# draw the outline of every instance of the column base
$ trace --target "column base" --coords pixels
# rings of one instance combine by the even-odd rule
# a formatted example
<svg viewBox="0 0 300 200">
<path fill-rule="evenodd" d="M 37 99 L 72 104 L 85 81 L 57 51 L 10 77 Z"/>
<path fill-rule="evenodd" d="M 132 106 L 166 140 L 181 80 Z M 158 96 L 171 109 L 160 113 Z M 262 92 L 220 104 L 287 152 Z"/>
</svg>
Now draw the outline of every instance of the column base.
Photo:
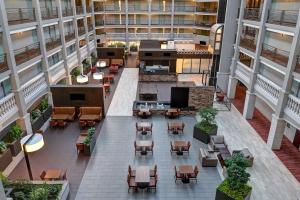
<svg viewBox="0 0 300 200">
<path fill-rule="evenodd" d="M 255 108 L 255 101 L 256 97 L 254 93 L 252 93 L 247 90 L 246 93 L 245 104 L 244 102 L 243 117 L 246 119 L 252 119 L 253 117 L 254 110 Z"/>
<path fill-rule="evenodd" d="M 274 114 L 273 113 L 272 118 L 271 125 L 268 137 L 267 144 L 270 148 L 276 150 L 276 149 L 280 149 L 282 141 L 284 134 L 286 123 L 284 119 L 278 117 Z"/>
<path fill-rule="evenodd" d="M 232 99 L 235 98 L 236 87 L 237 85 L 238 80 L 235 78 L 231 76 L 229 78 L 227 94 L 228 98 Z"/>
</svg>

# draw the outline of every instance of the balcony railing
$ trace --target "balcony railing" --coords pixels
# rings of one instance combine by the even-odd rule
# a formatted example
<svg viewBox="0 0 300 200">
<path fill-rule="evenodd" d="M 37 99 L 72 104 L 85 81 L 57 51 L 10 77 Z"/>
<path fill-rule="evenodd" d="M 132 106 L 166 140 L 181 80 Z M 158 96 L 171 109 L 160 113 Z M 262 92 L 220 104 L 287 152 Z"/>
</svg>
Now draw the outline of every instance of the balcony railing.
<svg viewBox="0 0 300 200">
<path fill-rule="evenodd" d="M 180 12 L 195 12 L 195 7 L 193 6 L 175 6 L 174 9 L 175 11 Z"/>
<path fill-rule="evenodd" d="M 88 30 L 90 33 L 93 29 L 93 25 L 92 24 L 88 24 Z"/>
<path fill-rule="evenodd" d="M 294 10 L 269 10 L 268 19 L 268 23 L 277 24 L 287 26 L 296 26 L 297 21 L 298 17 L 298 12 L 300 11 Z"/>
<path fill-rule="evenodd" d="M 130 25 L 148 25 L 148 20 L 139 20 L 137 21 L 133 20 L 129 20 L 128 23 Z"/>
<path fill-rule="evenodd" d="M 269 95 L 276 100 L 278 100 L 279 96 L 280 87 L 271 81 L 259 74 L 257 76 L 256 84 L 261 88 Z"/>
<path fill-rule="evenodd" d="M 129 38 L 133 38 L 146 39 L 148 38 L 148 33 L 130 33 L 128 34 Z"/>
<path fill-rule="evenodd" d="M 166 39 L 171 38 L 171 34 L 169 33 L 151 33 L 151 37 L 154 38 Z"/>
<path fill-rule="evenodd" d="M 45 40 L 46 44 L 46 50 L 49 51 L 61 45 L 61 38 L 59 37 L 55 38 L 49 38 Z"/>
<path fill-rule="evenodd" d="M 34 8 L 8 8 L 6 9 L 7 13 L 8 24 L 11 25 L 26 23 L 32 22 L 36 21 L 35 10 Z"/>
<path fill-rule="evenodd" d="M 293 118 L 296 117 L 295 121 L 297 121 L 297 117 L 299 120 L 300 116 L 300 99 L 292 95 L 289 95 L 287 102 L 286 110 L 288 114 L 291 113 Z"/>
<path fill-rule="evenodd" d="M 6 54 L 0 54 L 0 73 L 2 73 L 8 70 L 8 68 Z"/>
<path fill-rule="evenodd" d="M 256 50 L 256 45 L 254 39 L 251 39 L 244 36 L 243 35 L 240 39 L 240 46 L 249 50 L 254 51 Z"/>
<path fill-rule="evenodd" d="M 94 11 L 97 12 L 103 12 L 104 10 L 104 6 L 94 6 Z"/>
<path fill-rule="evenodd" d="M 184 21 L 178 20 L 174 20 L 173 24 L 175 25 L 184 26 L 193 26 L 194 24 L 194 20 L 182 20 Z"/>
<path fill-rule="evenodd" d="M 152 4 L 151 11 L 162 12 L 171 12 L 172 10 L 172 9 L 171 5 L 161 6 L 163 5 L 153 5 Z"/>
<path fill-rule="evenodd" d="M 288 62 L 290 52 L 279 49 L 275 47 L 271 46 L 267 44 L 263 44 L 262 53 L 261 55 L 266 58 L 275 62 L 285 67 L 287 67 L 286 66 Z"/>
<path fill-rule="evenodd" d="M 21 64 L 38 56 L 41 54 L 40 49 L 40 43 L 38 42 L 33 44 L 14 50 L 14 51 L 16 63 L 17 65 Z"/>
<path fill-rule="evenodd" d="M 0 121 L 4 121 L 5 120 L 10 116 L 14 115 L 18 110 L 18 109 L 15 98 L 14 93 L 11 93 L 1 99 L 0 102 Z"/>
<path fill-rule="evenodd" d="M 240 53 L 239 57 L 239 61 L 246 66 L 250 68 L 252 68 L 252 64 L 251 61 L 252 61 L 251 57 L 248 56 L 242 53 Z"/>
<path fill-rule="evenodd" d="M 92 7 L 91 6 L 87 6 L 86 8 L 86 12 L 89 13 L 93 12 L 92 11 Z"/>
<path fill-rule="evenodd" d="M 115 19 L 117 20 L 111 20 L 107 19 L 106 21 L 105 19 L 105 23 L 104 21 L 105 25 L 125 25 L 126 23 L 126 21 L 124 20 L 120 20 L 122 21 Z"/>
<path fill-rule="evenodd" d="M 154 25 L 169 25 L 170 27 L 171 23 L 171 19 L 163 21 L 161 21 L 151 20 L 151 24 Z"/>
<path fill-rule="evenodd" d="M 182 39 L 180 38 L 188 39 L 192 39 L 193 37 L 193 33 L 177 33 L 179 34 L 174 34 L 174 38 L 177 38 Z"/>
<path fill-rule="evenodd" d="M 199 26 L 203 27 L 210 28 L 212 27 L 214 23 L 206 22 L 202 22 L 196 21 L 195 24 L 195 26 Z"/>
<path fill-rule="evenodd" d="M 148 5 L 143 6 L 137 5 L 128 5 L 128 10 L 129 12 L 136 11 L 140 11 L 140 12 L 144 11 L 148 11 Z"/>
<path fill-rule="evenodd" d="M 58 18 L 58 9 L 56 8 L 41 8 L 41 15 L 43 20 Z"/>
<path fill-rule="evenodd" d="M 102 20 L 97 20 L 96 18 L 95 22 L 95 26 L 104 26 L 104 21 Z"/>
<path fill-rule="evenodd" d="M 261 17 L 261 9 L 259 8 L 245 8 L 244 13 L 244 19 L 252 20 L 256 21 L 260 21 Z"/>
<path fill-rule="evenodd" d="M 75 39 L 75 33 L 73 32 L 68 32 L 70 33 L 66 33 L 65 36 L 65 41 L 68 42 L 74 39 Z"/>
<path fill-rule="evenodd" d="M 295 72 L 300 73 L 300 56 L 298 56 L 297 59 L 297 63 L 295 68 Z"/>
<path fill-rule="evenodd" d="M 125 38 L 126 34 L 124 33 L 106 33 L 106 36 L 110 38 Z"/>
<path fill-rule="evenodd" d="M 120 7 L 117 5 L 118 6 L 114 5 L 105 5 L 105 11 L 108 12 L 125 12 L 125 7 L 124 6 Z"/>
<path fill-rule="evenodd" d="M 211 13 L 217 13 L 217 8 L 206 8 L 196 7 L 196 12 L 200 12 Z"/>
<path fill-rule="evenodd" d="M 78 34 L 81 35 L 85 34 L 85 28 L 83 26 L 79 26 L 78 29 Z"/>
<path fill-rule="evenodd" d="M 81 6 L 76 6 L 76 14 L 79 15 L 85 13 L 83 11 L 83 7 Z"/>
<path fill-rule="evenodd" d="M 65 17 L 74 15 L 73 14 L 72 8 L 65 7 L 67 8 L 62 9 L 62 15 Z"/>
</svg>

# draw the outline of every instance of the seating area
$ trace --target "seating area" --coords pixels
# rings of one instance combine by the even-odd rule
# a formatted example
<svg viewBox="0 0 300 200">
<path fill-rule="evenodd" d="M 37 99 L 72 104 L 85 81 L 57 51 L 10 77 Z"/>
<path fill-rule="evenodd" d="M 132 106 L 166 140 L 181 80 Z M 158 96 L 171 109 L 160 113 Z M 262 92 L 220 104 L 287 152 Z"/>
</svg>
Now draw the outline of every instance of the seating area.
<svg viewBox="0 0 300 200">
<path fill-rule="evenodd" d="M 53 107 L 50 123 L 50 127 L 60 127 L 64 128 L 67 124 L 67 122 L 74 121 L 75 117 L 75 107 Z"/>
<path fill-rule="evenodd" d="M 94 127 L 96 122 L 99 122 L 102 118 L 102 108 L 100 107 L 80 107 L 79 110 L 79 116 L 78 114 L 79 121 L 79 125 L 81 128 L 90 127 Z"/>
</svg>

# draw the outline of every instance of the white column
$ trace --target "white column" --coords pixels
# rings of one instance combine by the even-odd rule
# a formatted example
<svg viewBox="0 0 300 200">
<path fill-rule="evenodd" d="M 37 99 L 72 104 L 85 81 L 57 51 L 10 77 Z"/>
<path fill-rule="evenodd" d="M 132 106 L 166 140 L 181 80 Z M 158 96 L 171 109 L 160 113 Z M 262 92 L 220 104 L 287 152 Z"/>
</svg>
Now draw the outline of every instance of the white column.
<svg viewBox="0 0 300 200">
<path fill-rule="evenodd" d="M 78 61 L 78 66 L 80 66 L 81 73 L 83 73 L 83 69 L 81 63 L 81 55 L 79 45 L 79 39 L 78 30 L 77 21 L 76 8 L 76 4 L 75 0 L 71 0 L 71 2 L 73 13 L 73 25 L 75 34 L 76 42 L 76 49 Z"/>
<path fill-rule="evenodd" d="M 128 48 L 129 44 L 129 37 L 128 22 L 129 24 L 128 20 L 129 22 L 128 9 L 128 0 L 125 0 L 125 10 L 126 22 L 125 29 L 126 27 L 125 39 L 126 45 Z"/>
<path fill-rule="evenodd" d="M 246 91 L 246 96 L 244 106 L 243 113 L 243 117 L 246 119 L 252 119 L 255 107 L 255 102 L 256 96 L 255 94 L 248 91 Z"/>
<path fill-rule="evenodd" d="M 273 113 L 272 118 L 271 125 L 268 137 L 267 144 L 271 149 L 280 149 L 283 137 L 286 124 L 285 120 L 281 118 L 279 118 L 274 114 Z"/>
<path fill-rule="evenodd" d="M 238 80 L 235 78 L 231 76 L 229 78 L 228 88 L 227 97 L 231 99 L 235 98 L 236 87 L 237 85 Z"/>
</svg>

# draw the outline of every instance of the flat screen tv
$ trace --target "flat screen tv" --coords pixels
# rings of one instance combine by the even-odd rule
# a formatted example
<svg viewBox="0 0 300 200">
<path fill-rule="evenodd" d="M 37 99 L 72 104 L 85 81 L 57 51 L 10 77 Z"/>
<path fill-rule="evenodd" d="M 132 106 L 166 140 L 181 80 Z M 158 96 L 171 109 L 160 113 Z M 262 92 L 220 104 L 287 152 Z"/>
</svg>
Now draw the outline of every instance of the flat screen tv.
<svg viewBox="0 0 300 200">
<path fill-rule="evenodd" d="M 115 52 L 107 52 L 107 56 L 115 56 Z"/>
<path fill-rule="evenodd" d="M 71 95 L 70 93 L 70 100 L 73 101 L 85 101 L 85 94 L 76 93 L 72 93 Z"/>
<path fill-rule="evenodd" d="M 171 107 L 178 108 L 188 108 L 189 94 L 189 88 L 187 87 L 172 87 L 171 90 Z"/>
</svg>

